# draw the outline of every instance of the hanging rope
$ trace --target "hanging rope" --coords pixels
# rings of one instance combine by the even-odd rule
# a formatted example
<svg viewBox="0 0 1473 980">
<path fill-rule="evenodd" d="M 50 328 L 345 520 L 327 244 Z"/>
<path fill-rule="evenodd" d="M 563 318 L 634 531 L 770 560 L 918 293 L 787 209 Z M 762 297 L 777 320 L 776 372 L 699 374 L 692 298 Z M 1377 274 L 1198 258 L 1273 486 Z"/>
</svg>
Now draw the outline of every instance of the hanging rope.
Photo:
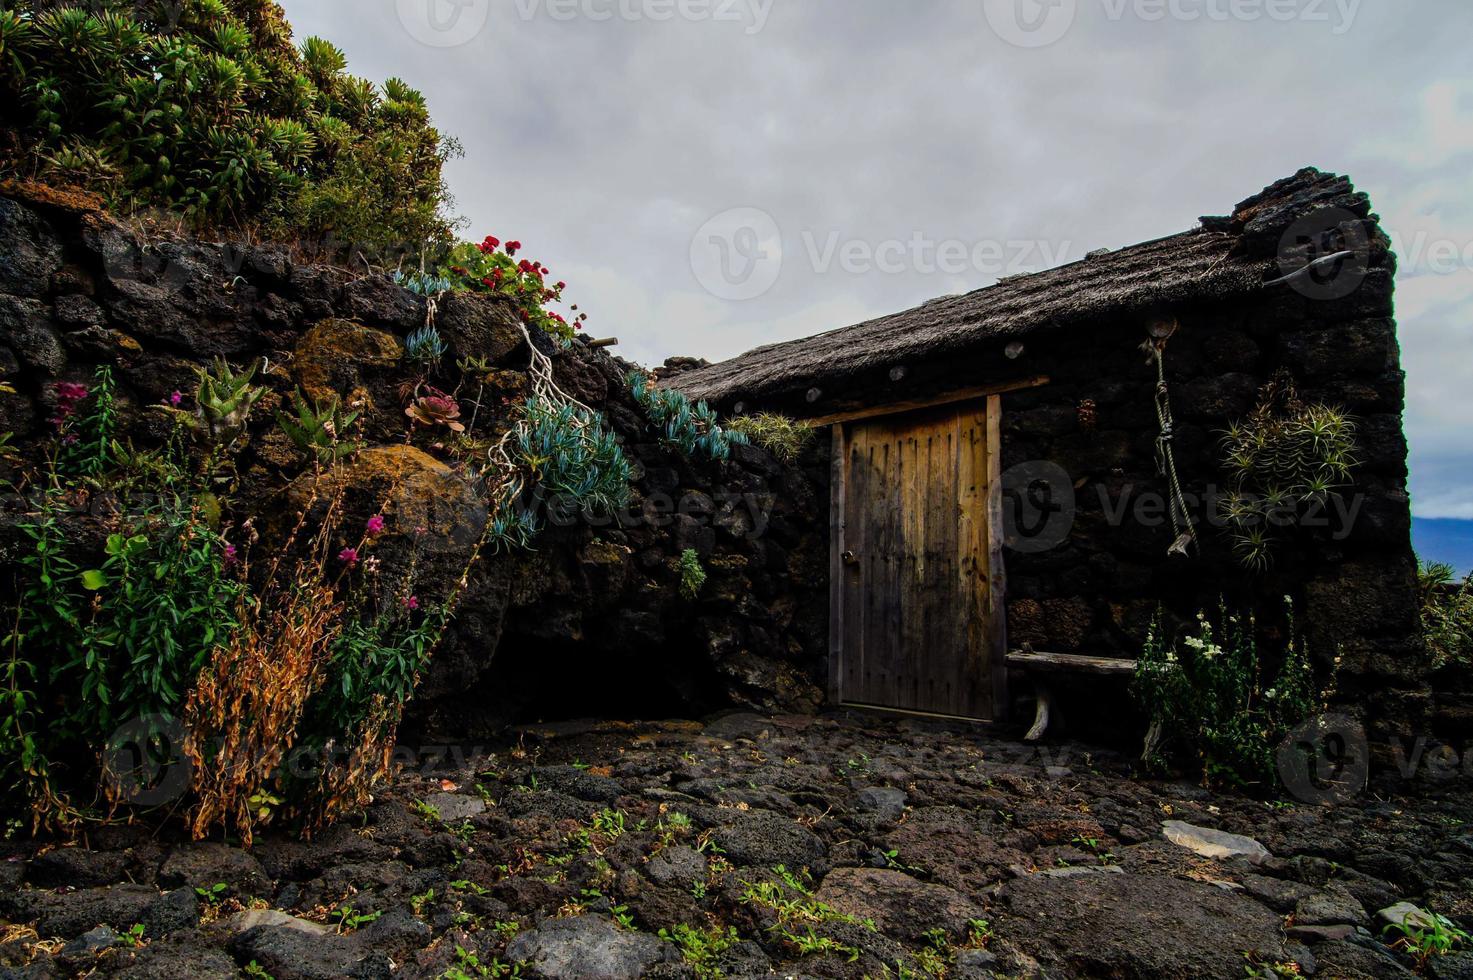
<svg viewBox="0 0 1473 980">
<path fill-rule="evenodd" d="M 1196 532 L 1188 511 L 1174 457 L 1174 424 L 1164 366 L 1164 351 L 1171 334 L 1167 333 L 1146 342 L 1143 347 L 1156 363 L 1157 377 L 1154 398 L 1159 428 L 1155 452 L 1158 473 L 1167 479 L 1170 496 L 1169 510 L 1176 537 L 1167 554 L 1186 556 L 1189 546 L 1198 544 Z"/>
</svg>

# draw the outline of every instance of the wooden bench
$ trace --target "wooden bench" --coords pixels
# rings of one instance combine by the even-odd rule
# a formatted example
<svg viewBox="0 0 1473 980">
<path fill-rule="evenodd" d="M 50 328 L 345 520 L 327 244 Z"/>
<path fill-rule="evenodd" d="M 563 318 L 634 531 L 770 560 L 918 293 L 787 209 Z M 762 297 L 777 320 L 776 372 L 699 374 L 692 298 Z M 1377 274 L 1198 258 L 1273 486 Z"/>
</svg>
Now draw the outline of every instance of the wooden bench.
<svg viewBox="0 0 1473 980">
<path fill-rule="evenodd" d="M 1049 678 L 1058 675 L 1130 676 L 1136 672 L 1136 661 L 1074 654 L 1035 652 L 1026 644 L 1023 649 L 1009 652 L 1006 658 L 1007 667 L 1020 669 L 1028 675 L 1033 685 L 1037 702 L 1035 721 L 1024 739 L 1034 741 L 1042 738 L 1050 723 L 1051 713 L 1056 713 Z"/>
</svg>

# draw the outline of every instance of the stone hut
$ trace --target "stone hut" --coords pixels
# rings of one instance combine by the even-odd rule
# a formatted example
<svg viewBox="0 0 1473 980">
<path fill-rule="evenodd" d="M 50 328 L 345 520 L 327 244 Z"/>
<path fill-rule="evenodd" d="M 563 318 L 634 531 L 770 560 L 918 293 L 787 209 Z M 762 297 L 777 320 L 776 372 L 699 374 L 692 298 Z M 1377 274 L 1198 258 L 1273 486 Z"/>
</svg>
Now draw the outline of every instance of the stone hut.
<svg viewBox="0 0 1473 980">
<path fill-rule="evenodd" d="M 1404 382 L 1393 315 L 1394 257 L 1369 200 L 1345 178 L 1308 168 L 1181 234 L 1115 250 L 809 338 L 764 346 L 725 362 L 673 371 L 664 382 L 729 414 L 780 412 L 819 425 L 833 474 L 828 498 L 830 619 L 827 688 L 831 702 L 984 720 L 1000 720 L 1012 710 L 1019 669 L 1065 665 L 1104 674 L 1138 653 L 1156 616 L 1179 623 L 1222 602 L 1283 610 L 1285 595 L 1323 673 L 1382 730 L 1408 731 L 1423 723 L 1431 705 L 1418 618 L 1403 429 Z M 1336 407 L 1354 424 L 1353 466 L 1331 493 L 1305 502 L 1273 533 L 1271 560 L 1247 564 L 1224 501 L 1243 488 L 1242 472 L 1228 465 L 1224 435 L 1285 393 L 1297 404 Z M 1259 628 L 1283 641 L 1289 622 L 1264 614 Z M 1096 707 L 1124 704 L 1091 696 Z"/>
</svg>

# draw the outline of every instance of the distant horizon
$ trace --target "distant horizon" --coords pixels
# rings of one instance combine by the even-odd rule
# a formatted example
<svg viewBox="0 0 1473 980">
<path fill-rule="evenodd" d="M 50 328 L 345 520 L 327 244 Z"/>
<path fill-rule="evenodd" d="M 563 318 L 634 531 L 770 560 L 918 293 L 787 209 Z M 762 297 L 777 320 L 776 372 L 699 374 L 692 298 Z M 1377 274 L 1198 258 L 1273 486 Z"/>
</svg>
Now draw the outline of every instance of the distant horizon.
<svg viewBox="0 0 1473 980">
<path fill-rule="evenodd" d="M 1414 517 L 1412 524 L 1413 545 L 1419 560 L 1423 562 L 1442 562 L 1452 565 L 1460 577 L 1473 572 L 1473 519 L 1457 518 L 1426 518 Z"/>
</svg>

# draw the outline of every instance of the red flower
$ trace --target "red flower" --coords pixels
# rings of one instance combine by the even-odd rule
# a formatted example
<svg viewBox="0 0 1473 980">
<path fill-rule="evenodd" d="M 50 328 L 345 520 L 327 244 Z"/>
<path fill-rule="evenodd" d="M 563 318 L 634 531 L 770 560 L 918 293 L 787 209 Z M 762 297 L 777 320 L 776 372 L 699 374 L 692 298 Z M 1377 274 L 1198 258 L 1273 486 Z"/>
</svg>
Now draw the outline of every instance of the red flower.
<svg viewBox="0 0 1473 980">
<path fill-rule="evenodd" d="M 484 245 L 489 246 L 489 249 L 494 249 L 501 244 L 499 239 L 493 236 L 487 236 L 483 243 Z"/>
<path fill-rule="evenodd" d="M 556 283 L 554 288 L 559 291 L 561 291 L 566 288 L 566 282 L 560 281 Z"/>
<path fill-rule="evenodd" d="M 510 255 L 514 255 L 522 248 L 522 244 L 518 241 L 511 241 L 506 243 L 505 248 L 506 252 Z"/>
</svg>

